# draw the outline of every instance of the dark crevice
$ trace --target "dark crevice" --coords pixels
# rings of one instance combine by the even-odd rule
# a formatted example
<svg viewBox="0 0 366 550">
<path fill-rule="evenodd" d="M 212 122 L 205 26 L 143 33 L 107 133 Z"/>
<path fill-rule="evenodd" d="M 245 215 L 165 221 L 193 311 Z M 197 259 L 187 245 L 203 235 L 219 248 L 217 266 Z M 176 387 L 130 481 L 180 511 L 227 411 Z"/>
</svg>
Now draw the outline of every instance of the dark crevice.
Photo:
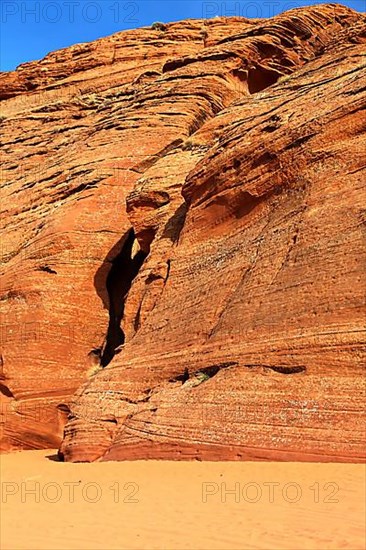
<svg viewBox="0 0 366 550">
<path fill-rule="evenodd" d="M 261 368 L 273 370 L 273 371 L 278 373 L 287 375 L 290 374 L 296 374 L 304 372 L 307 370 L 306 366 L 299 366 L 281 365 L 277 366 L 273 365 L 257 364 L 246 364 L 245 367 L 250 369 L 253 368 Z"/>
<path fill-rule="evenodd" d="M 284 147 L 284 151 L 286 151 L 296 147 L 300 146 L 304 144 L 317 134 L 314 132 L 308 135 L 300 137 L 296 139 L 292 142 L 286 146 Z"/>
<path fill-rule="evenodd" d="M 238 362 L 233 361 L 231 362 L 226 362 L 213 365 L 201 369 L 200 368 L 198 372 L 208 376 L 208 378 L 212 378 L 214 376 L 221 370 L 227 368 L 235 366 L 238 366 Z"/>
<path fill-rule="evenodd" d="M 25 300 L 26 298 L 26 296 L 22 291 L 18 290 L 9 290 L 8 292 L 0 297 L 0 301 L 5 301 L 14 299 Z"/>
<path fill-rule="evenodd" d="M 117 348 L 125 343 L 125 335 L 121 327 L 121 322 L 123 317 L 125 302 L 133 281 L 137 275 L 148 253 L 140 250 L 132 258 L 132 250 L 135 239 L 134 229 L 130 229 L 113 249 L 110 254 L 115 257 L 111 260 L 107 258 L 98 271 L 95 277 L 95 284 L 97 291 L 103 302 L 109 311 L 109 323 L 104 346 L 101 354 L 100 361 L 101 366 L 104 367 L 108 365 L 114 356 Z M 106 277 L 106 271 L 109 266 L 109 270 Z"/>
<path fill-rule="evenodd" d="M 189 378 L 189 372 L 187 367 L 186 367 L 183 373 L 184 374 L 182 374 L 170 379 L 169 382 L 182 382 L 182 383 L 186 382 Z"/>
<path fill-rule="evenodd" d="M 162 158 L 175 149 L 183 144 L 184 140 L 181 138 L 177 138 L 170 143 L 165 147 L 155 154 L 149 157 L 138 164 L 131 168 L 132 171 L 139 173 L 143 173 L 153 166 Z"/>
<path fill-rule="evenodd" d="M 132 399 L 125 396 L 121 396 L 120 399 L 122 401 L 129 404 L 137 405 L 141 403 L 147 403 L 153 395 L 152 390 L 150 390 L 149 394 L 139 399 Z M 146 391 L 142 392 L 145 393 L 146 393 Z M 118 392 L 121 393 L 123 392 Z"/>
<path fill-rule="evenodd" d="M 14 396 L 10 389 L 5 385 L 1 383 L 0 384 L 0 393 L 5 396 L 10 398 L 14 398 Z"/>
<path fill-rule="evenodd" d="M 116 418 L 115 417 L 111 418 L 113 417 L 109 418 L 102 419 L 102 422 L 107 422 L 117 425 L 118 422 Z"/>
<path fill-rule="evenodd" d="M 238 362 L 234 361 L 226 362 L 208 366 L 200 369 L 190 374 L 188 368 L 186 367 L 183 373 L 175 377 L 170 379 L 169 382 L 182 382 L 183 385 L 189 378 L 196 376 L 203 375 L 208 379 L 214 377 L 220 370 L 234 366 L 238 366 Z"/>
<path fill-rule="evenodd" d="M 67 415 L 70 415 L 71 412 L 70 409 L 69 405 L 68 405 L 64 403 L 59 403 L 56 408 L 61 412 Z"/>
<path fill-rule="evenodd" d="M 54 195 L 54 200 L 56 200 L 61 197 L 62 199 L 66 199 L 72 196 L 80 193 L 87 189 L 94 188 L 97 186 L 95 185 L 91 185 L 87 183 L 83 183 L 74 188 L 72 188 L 65 190 L 63 189 Z"/>
<path fill-rule="evenodd" d="M 280 116 L 276 114 L 274 114 L 268 119 L 268 123 L 267 125 L 263 127 L 263 131 L 268 132 L 272 132 L 280 128 L 282 124 L 282 120 Z"/>
<path fill-rule="evenodd" d="M 151 272 L 147 277 L 145 282 L 146 282 L 147 286 L 148 285 L 155 281 L 163 279 L 164 281 L 164 277 L 159 273 L 157 273 Z"/>
<path fill-rule="evenodd" d="M 247 80 L 249 93 L 252 94 L 260 92 L 272 85 L 275 84 L 281 75 L 282 74 L 275 71 L 267 69 L 263 67 L 256 67 L 248 71 L 248 75 Z"/>
<path fill-rule="evenodd" d="M 40 265 L 39 270 L 42 271 L 52 274 L 57 274 L 57 271 L 56 271 L 48 266 L 49 265 L 43 265 L 45 266 L 41 266 Z"/>
<path fill-rule="evenodd" d="M 268 368 L 278 373 L 285 374 L 295 374 L 307 371 L 305 366 L 269 366 L 265 368 Z"/>
<path fill-rule="evenodd" d="M 195 57 L 187 56 L 166 61 L 162 69 L 163 74 L 174 71 L 181 68 L 194 63 L 205 61 L 225 61 L 231 58 L 239 57 L 233 52 L 222 52 L 214 53 L 203 55 L 199 55 Z"/>
<path fill-rule="evenodd" d="M 231 367 L 239 367 L 239 363 L 235 361 L 231 361 L 212 365 L 202 368 L 190 374 L 188 368 L 185 368 L 184 373 L 169 379 L 169 382 L 175 383 L 180 381 L 183 385 L 188 380 L 195 377 L 199 379 L 203 382 L 215 376 L 222 370 Z M 272 370 L 278 373 L 287 375 L 301 373 L 307 370 L 305 366 L 278 366 L 255 364 L 244 364 L 243 367 L 251 369 L 261 367 Z"/>
<path fill-rule="evenodd" d="M 106 341 L 101 360 L 102 367 L 107 366 L 115 354 L 115 348 L 125 343 L 125 335 L 120 325 L 123 317 L 125 302 L 133 281 L 140 269 L 147 255 L 148 254 L 140 250 L 132 259 L 132 247 L 135 239 L 135 235 L 132 228 L 128 233 L 126 241 L 120 253 L 112 262 L 112 266 L 107 278 L 106 285 L 110 303 L 109 310 L 109 314 L 110 318 Z"/>
<path fill-rule="evenodd" d="M 135 333 L 139 330 L 141 321 L 141 309 L 143 301 L 143 299 L 139 305 L 138 310 L 136 316 L 134 320 L 134 329 Z"/>
<path fill-rule="evenodd" d="M 167 272 L 164 283 L 166 284 L 166 283 L 168 279 L 170 274 L 171 265 L 171 261 L 169 258 L 167 261 Z"/>
<path fill-rule="evenodd" d="M 251 169 L 253 170 L 258 167 L 263 166 L 277 160 L 277 155 L 274 153 L 270 151 L 265 151 L 257 156 L 254 157 L 254 158 L 251 165 Z"/>
<path fill-rule="evenodd" d="M 264 90 L 270 86 L 276 83 L 281 76 L 283 76 L 282 73 L 274 69 L 267 68 L 260 65 L 258 65 L 247 70 L 240 68 L 234 70 L 232 74 L 240 83 L 247 87 L 249 94 L 254 94 L 260 92 Z"/>
</svg>

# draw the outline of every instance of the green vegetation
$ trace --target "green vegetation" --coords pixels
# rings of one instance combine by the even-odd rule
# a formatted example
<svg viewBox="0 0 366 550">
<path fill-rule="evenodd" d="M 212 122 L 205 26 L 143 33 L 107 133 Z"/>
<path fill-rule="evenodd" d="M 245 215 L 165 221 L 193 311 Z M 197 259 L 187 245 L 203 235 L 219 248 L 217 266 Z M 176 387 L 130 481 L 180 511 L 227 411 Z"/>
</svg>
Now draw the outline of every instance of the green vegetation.
<svg viewBox="0 0 366 550">
<path fill-rule="evenodd" d="M 280 77 L 277 81 L 277 83 L 281 83 L 286 81 L 290 78 L 291 74 L 284 74 L 284 75 Z"/>
<path fill-rule="evenodd" d="M 208 374 L 200 371 L 198 371 L 195 375 L 196 377 L 201 383 L 206 381 L 211 377 Z"/>
<path fill-rule="evenodd" d="M 88 368 L 87 374 L 86 372 L 88 378 L 90 378 L 98 374 L 104 368 L 100 365 L 93 365 L 89 370 Z"/>
<path fill-rule="evenodd" d="M 157 30 L 163 32 L 167 30 L 167 26 L 163 23 L 159 22 L 154 22 L 151 26 L 151 27 L 153 30 Z"/>
</svg>

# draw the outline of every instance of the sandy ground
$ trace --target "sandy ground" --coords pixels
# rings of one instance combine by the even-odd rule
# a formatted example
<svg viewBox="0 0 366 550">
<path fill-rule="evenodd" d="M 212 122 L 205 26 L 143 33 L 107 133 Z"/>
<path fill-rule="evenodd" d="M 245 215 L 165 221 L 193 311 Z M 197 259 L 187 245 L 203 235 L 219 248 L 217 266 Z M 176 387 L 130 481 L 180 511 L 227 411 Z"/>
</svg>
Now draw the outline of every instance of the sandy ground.
<svg viewBox="0 0 366 550">
<path fill-rule="evenodd" d="M 85 464 L 59 463 L 48 458 L 54 451 L 28 451 L 1 456 L 1 546 L 3 550 L 106 549 L 195 549 L 315 549 L 346 548 L 354 550 L 365 548 L 365 466 L 344 464 L 262 463 L 247 462 L 237 463 L 140 461 Z"/>
</svg>

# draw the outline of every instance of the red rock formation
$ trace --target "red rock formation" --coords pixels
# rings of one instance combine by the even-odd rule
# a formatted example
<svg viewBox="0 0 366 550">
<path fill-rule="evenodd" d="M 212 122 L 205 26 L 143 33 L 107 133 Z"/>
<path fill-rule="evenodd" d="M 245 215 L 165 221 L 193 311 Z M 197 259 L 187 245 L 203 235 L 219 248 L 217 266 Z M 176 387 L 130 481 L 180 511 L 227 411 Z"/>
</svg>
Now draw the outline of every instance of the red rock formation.
<svg viewBox="0 0 366 550">
<path fill-rule="evenodd" d="M 3 384 L 6 403 L 4 448 L 48 446 L 58 442 L 69 404 L 71 411 L 60 453 L 68 460 L 124 459 L 152 457 L 230 459 L 251 458 L 361 460 L 364 455 L 362 387 L 364 383 L 364 333 L 363 190 L 365 158 L 364 69 L 365 17 L 339 5 L 293 10 L 270 20 L 221 19 L 173 23 L 164 32 L 145 29 L 121 33 L 94 43 L 57 52 L 0 78 L 3 101 L 5 195 L 5 276 L 1 300 L 7 315 L 3 340 Z M 89 366 L 100 357 L 106 368 L 85 381 Z M 40 177 L 22 167 L 28 164 L 43 168 Z M 42 410 L 41 418 L 34 417 L 37 402 Z M 62 401 L 64 410 L 54 409 Z"/>
</svg>

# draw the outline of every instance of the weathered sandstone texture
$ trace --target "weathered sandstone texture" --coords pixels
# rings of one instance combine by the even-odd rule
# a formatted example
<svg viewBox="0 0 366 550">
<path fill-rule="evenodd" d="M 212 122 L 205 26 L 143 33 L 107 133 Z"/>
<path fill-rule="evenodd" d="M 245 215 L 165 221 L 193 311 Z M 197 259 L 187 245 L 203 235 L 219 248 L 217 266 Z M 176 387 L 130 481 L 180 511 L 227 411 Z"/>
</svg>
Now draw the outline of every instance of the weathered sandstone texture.
<svg viewBox="0 0 366 550">
<path fill-rule="evenodd" d="M 140 29 L 65 49 L 0 76 L 2 151 L 2 188 L 1 379 L 3 423 L 2 450 L 58 446 L 67 420 L 59 456 L 70 461 L 154 458 L 325 460 L 361 461 L 365 455 L 365 306 L 366 20 L 364 15 L 334 4 L 294 10 L 268 20 L 223 18 L 172 23 L 162 30 Z"/>
</svg>

